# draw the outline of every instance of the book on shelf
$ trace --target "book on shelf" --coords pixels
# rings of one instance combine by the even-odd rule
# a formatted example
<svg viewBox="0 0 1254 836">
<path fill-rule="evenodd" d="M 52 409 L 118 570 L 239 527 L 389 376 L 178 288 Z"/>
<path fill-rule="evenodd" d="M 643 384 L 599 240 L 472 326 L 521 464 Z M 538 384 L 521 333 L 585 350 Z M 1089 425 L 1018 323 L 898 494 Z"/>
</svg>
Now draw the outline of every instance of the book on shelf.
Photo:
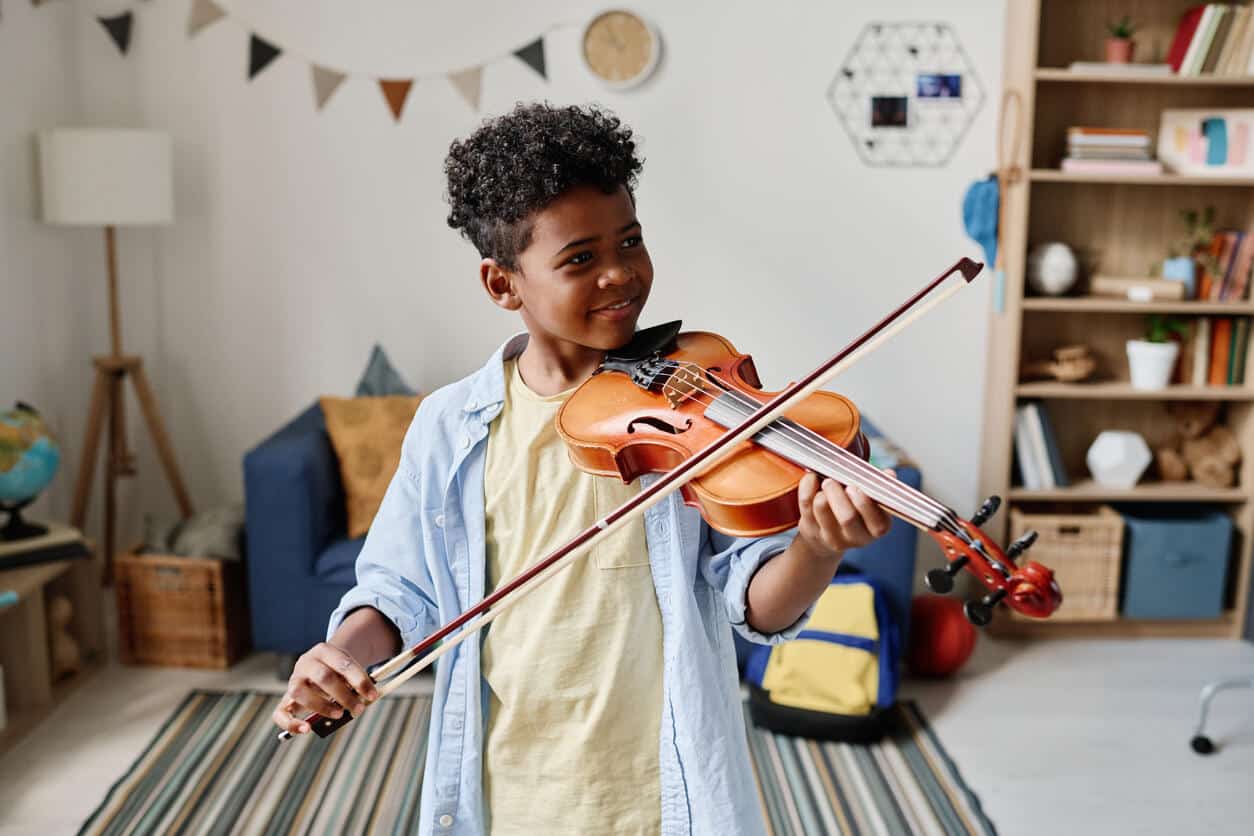
<svg viewBox="0 0 1254 836">
<path fill-rule="evenodd" d="M 1030 445 L 1030 438 L 1027 428 L 1026 411 L 1022 405 L 1016 408 L 1014 433 L 1015 461 L 1018 467 L 1023 487 L 1035 490 L 1042 487 L 1042 478 L 1037 466 L 1035 457 Z"/>
<path fill-rule="evenodd" d="M 1251 269 L 1254 264 L 1254 230 L 1223 229 L 1215 232 L 1196 263 L 1197 277 L 1195 284 L 1195 298 L 1208 301 L 1243 301 L 1248 297 Z"/>
<path fill-rule="evenodd" d="M 63 523 L 42 523 L 48 527 L 48 531 L 43 535 L 10 541 L 0 541 L 0 570 L 47 562 L 88 557 L 90 553 L 80 531 Z"/>
<path fill-rule="evenodd" d="M 1174 383 L 1198 386 L 1244 385 L 1245 359 L 1248 349 L 1250 329 L 1250 318 L 1245 316 L 1236 317 L 1222 316 L 1198 316 L 1193 319 L 1187 335 L 1182 341 L 1178 362 L 1173 379 Z"/>
<path fill-rule="evenodd" d="M 1055 433 L 1044 402 L 1029 399 L 1016 407 L 1016 419 L 1014 435 L 1016 464 L 1024 487 L 1034 490 L 1068 487 L 1070 482 L 1063 464 Z"/>
<path fill-rule="evenodd" d="M 1197 76 L 1208 75 L 1238 77 L 1254 74 L 1254 22 L 1250 6 L 1227 3 L 1196 4 L 1186 10 L 1180 17 L 1167 54 L 1167 63 L 1176 74 L 1182 76 Z"/>
<path fill-rule="evenodd" d="M 1162 162 L 1155 160 L 1095 160 L 1064 158 L 1061 163 L 1061 171 L 1069 173 L 1095 175 L 1136 176 L 1155 176 L 1163 173 Z"/>
<path fill-rule="evenodd" d="M 1098 274 L 1089 279 L 1089 291 L 1091 295 L 1112 298 L 1125 298 L 1131 301 L 1145 302 L 1150 301 L 1180 301 L 1185 299 L 1186 293 L 1185 283 L 1177 280 L 1152 277 L 1123 277 Z"/>
<path fill-rule="evenodd" d="M 1172 75 L 1175 71 L 1170 63 L 1131 63 L 1074 61 L 1068 67 L 1069 71 L 1079 74 L 1088 74 L 1097 75 L 1106 74 L 1114 76 L 1138 76 L 1159 77 Z"/>
</svg>

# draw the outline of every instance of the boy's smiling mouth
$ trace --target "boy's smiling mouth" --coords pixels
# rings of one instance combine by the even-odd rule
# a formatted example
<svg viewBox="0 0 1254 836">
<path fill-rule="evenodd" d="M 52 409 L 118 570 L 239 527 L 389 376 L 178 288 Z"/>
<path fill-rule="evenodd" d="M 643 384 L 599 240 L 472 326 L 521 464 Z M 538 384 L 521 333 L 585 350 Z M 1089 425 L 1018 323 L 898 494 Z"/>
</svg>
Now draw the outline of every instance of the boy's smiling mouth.
<svg viewBox="0 0 1254 836">
<path fill-rule="evenodd" d="M 635 309 L 639 300 L 639 295 L 635 295 L 614 303 L 590 310 L 590 314 L 611 319 L 621 319 L 625 317 Z"/>
</svg>

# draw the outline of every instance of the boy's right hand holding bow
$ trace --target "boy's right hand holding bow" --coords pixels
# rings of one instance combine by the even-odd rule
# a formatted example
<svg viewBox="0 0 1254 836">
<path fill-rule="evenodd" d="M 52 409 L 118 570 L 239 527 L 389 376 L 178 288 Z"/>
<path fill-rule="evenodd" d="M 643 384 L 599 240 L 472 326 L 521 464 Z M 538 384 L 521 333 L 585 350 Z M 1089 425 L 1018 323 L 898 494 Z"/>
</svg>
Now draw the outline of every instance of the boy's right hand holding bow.
<svg viewBox="0 0 1254 836">
<path fill-rule="evenodd" d="M 371 677 L 348 652 L 322 641 L 300 656 L 294 667 L 286 692 L 271 717 L 278 727 L 294 735 L 310 732 L 310 727 L 303 718 L 313 712 L 332 719 L 340 717 L 345 707 L 355 718 L 359 717 L 365 706 L 379 697 Z"/>
</svg>

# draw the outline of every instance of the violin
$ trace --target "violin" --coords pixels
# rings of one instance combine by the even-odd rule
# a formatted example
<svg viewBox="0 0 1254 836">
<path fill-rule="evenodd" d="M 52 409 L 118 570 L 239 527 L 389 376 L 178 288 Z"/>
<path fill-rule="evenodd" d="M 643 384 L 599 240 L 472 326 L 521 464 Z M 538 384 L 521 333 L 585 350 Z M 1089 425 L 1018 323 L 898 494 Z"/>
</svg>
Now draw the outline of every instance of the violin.
<svg viewBox="0 0 1254 836">
<path fill-rule="evenodd" d="M 841 394 L 820 390 L 799 401 L 718 464 L 680 488 L 685 502 L 698 509 L 711 527 L 735 537 L 761 537 L 796 527 L 800 517 L 797 488 L 807 470 L 859 488 L 888 512 L 933 536 L 949 559 L 946 568 L 931 571 L 925 579 L 933 592 L 951 592 L 954 577 L 963 567 L 974 574 L 991 593 L 964 606 L 968 619 L 981 627 L 990 623 L 994 605 L 1003 600 L 1014 610 L 1039 619 L 1051 615 L 1062 601 L 1051 570 L 1034 561 L 1016 567 L 1014 561 L 1036 539 L 1035 531 L 1023 535 L 1004 552 L 978 528 L 999 508 L 1000 499 L 992 496 L 969 522 L 941 503 L 871 465 L 856 406 Z M 706 332 L 680 333 L 680 320 L 638 332 L 630 344 L 607 355 L 600 368 L 565 401 L 556 416 L 557 430 L 567 444 L 572 461 L 584 471 L 629 482 L 648 472 L 667 472 L 715 441 L 778 394 L 763 391 L 751 357 L 738 351 L 724 337 Z"/>
<path fill-rule="evenodd" d="M 989 624 L 998 603 L 1031 617 L 1046 618 L 1058 609 L 1063 596 L 1050 569 L 1032 560 L 1019 567 L 1015 561 L 1037 537 L 1030 531 L 1003 550 L 978 528 L 1000 507 L 999 497 L 989 497 L 970 520 L 871 465 L 857 407 L 846 397 L 819 388 L 828 380 L 964 285 L 952 284 L 945 292 L 932 293 L 957 272 L 969 284 L 984 265 L 963 257 L 890 314 L 800 380 L 777 393 L 763 391 L 751 357 L 736 350 L 726 339 L 708 332 L 681 332 L 680 320 L 639 331 L 627 345 L 608 353 L 595 373 L 569 396 L 554 418 L 574 464 L 585 471 L 630 482 L 646 473 L 662 473 L 658 480 L 423 640 L 369 673 L 382 697 L 434 662 L 585 553 L 598 538 L 625 525 L 678 489 L 686 503 L 697 508 L 710 526 L 731 536 L 758 537 L 795 527 L 800 517 L 798 486 L 807 469 L 857 487 L 887 511 L 933 536 L 946 555 L 946 566 L 929 571 L 925 579 L 931 590 L 943 594 L 953 590 L 955 575 L 967 569 L 989 592 L 963 606 L 968 619 L 980 627 Z M 322 738 L 353 719 L 347 710 L 338 719 L 312 714 L 303 719 Z"/>
</svg>

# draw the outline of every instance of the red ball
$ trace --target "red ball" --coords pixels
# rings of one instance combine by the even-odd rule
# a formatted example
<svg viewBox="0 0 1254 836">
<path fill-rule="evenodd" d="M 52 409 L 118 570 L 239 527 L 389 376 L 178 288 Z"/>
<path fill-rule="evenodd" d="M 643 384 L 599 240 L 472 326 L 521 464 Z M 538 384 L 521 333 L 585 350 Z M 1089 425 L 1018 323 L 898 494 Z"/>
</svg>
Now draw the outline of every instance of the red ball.
<svg viewBox="0 0 1254 836">
<path fill-rule="evenodd" d="M 934 595 L 915 596 L 912 602 L 906 664 L 914 675 L 938 677 L 951 675 L 961 668 L 970 657 L 975 647 L 977 632 L 964 615 L 961 602 L 955 599 Z"/>
</svg>

